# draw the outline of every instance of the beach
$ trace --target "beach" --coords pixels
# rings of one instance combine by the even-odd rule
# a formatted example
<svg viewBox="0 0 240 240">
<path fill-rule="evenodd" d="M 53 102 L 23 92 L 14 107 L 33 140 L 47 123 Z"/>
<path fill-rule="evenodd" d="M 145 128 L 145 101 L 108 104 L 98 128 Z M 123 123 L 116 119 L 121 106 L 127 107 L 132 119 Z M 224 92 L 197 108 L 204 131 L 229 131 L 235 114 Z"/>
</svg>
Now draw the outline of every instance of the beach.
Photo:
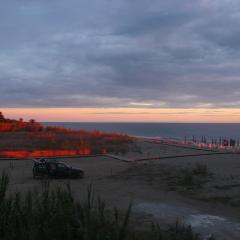
<svg viewBox="0 0 240 240">
<path fill-rule="evenodd" d="M 130 152 L 125 155 L 111 156 L 105 156 L 64 158 L 60 160 L 72 166 L 83 169 L 85 173 L 84 179 L 60 180 L 50 180 L 51 187 L 64 186 L 70 181 L 71 185 L 71 189 L 76 199 L 80 200 L 86 196 L 88 185 L 93 186 L 95 196 L 101 196 L 106 202 L 108 208 L 117 207 L 122 210 L 126 209 L 131 201 L 133 202 L 133 218 L 138 222 L 137 227 L 143 227 L 153 221 L 161 222 L 163 224 L 173 223 L 178 219 L 189 224 L 195 224 L 197 226 L 196 231 L 207 233 L 213 232 L 222 239 L 227 234 L 233 234 L 230 239 L 237 239 L 234 235 L 234 231 L 239 234 L 240 225 L 240 215 L 239 211 L 240 203 L 240 155 L 235 153 L 221 154 L 211 154 L 207 151 L 176 146 L 156 144 L 138 140 L 136 144 L 142 152 Z M 16 190 L 23 192 L 31 189 L 36 190 L 42 188 L 44 181 L 37 179 L 33 179 L 32 172 L 32 160 L 2 160 L 0 163 L 0 168 L 8 172 L 10 177 L 10 191 Z M 200 220 L 192 219 L 195 216 L 207 217 L 210 222 L 211 229 L 203 230 Z M 156 158 L 158 155 L 161 159 L 133 161 L 137 159 Z M 171 212 L 162 211 L 161 208 L 166 209 Z M 224 221 L 228 222 L 227 226 Z"/>
</svg>

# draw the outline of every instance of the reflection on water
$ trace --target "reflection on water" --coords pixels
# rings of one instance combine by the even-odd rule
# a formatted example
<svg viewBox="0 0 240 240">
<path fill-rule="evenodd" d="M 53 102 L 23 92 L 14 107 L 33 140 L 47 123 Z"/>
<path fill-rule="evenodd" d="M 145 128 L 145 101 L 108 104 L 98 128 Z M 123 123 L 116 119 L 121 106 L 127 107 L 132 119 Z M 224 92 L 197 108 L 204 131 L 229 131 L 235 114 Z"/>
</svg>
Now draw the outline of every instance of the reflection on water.
<svg viewBox="0 0 240 240">
<path fill-rule="evenodd" d="M 205 214 L 196 210 L 189 208 L 181 207 L 177 207 L 173 205 L 158 203 L 143 202 L 136 205 L 135 206 L 134 210 L 146 213 L 153 215 L 157 220 L 166 219 L 169 221 L 176 221 L 176 219 L 180 220 L 186 224 L 191 224 L 194 231 L 199 233 L 205 238 L 209 237 L 212 234 L 220 240 L 227 239 L 235 240 L 233 239 L 240 239 L 240 223 L 233 222 L 228 219 L 223 217 Z"/>
</svg>

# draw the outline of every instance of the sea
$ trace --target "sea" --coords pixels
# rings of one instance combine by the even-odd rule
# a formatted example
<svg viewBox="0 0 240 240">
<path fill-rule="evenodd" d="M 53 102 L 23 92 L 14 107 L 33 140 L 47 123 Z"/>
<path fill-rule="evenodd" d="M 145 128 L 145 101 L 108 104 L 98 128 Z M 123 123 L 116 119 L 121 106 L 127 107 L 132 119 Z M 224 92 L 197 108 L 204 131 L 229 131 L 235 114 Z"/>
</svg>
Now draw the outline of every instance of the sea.
<svg viewBox="0 0 240 240">
<path fill-rule="evenodd" d="M 76 130 L 84 129 L 87 130 L 97 130 L 107 132 L 124 133 L 132 136 L 136 136 L 156 138 L 162 138 L 179 139 L 177 140 L 186 139 L 201 139 L 203 136 L 207 139 L 216 139 L 220 138 L 225 139 L 240 139 L 240 123 L 108 123 L 70 122 L 45 122 L 44 125 L 47 126 L 52 126 L 63 127 Z"/>
</svg>

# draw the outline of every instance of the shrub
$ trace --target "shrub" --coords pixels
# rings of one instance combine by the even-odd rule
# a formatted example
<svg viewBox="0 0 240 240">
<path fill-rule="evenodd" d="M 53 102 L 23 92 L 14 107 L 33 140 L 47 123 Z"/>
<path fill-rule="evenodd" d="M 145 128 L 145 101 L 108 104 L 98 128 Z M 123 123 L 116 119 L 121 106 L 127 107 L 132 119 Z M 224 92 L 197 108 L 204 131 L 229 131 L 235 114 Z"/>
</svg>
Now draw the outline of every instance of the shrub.
<svg viewBox="0 0 240 240">
<path fill-rule="evenodd" d="M 212 177 L 212 173 L 209 172 L 207 166 L 203 164 L 198 164 L 191 168 L 182 169 L 179 173 L 177 177 L 178 181 L 177 183 L 188 188 L 193 189 L 202 188 L 205 183 Z"/>
<path fill-rule="evenodd" d="M 182 175 L 183 173 L 180 183 L 185 186 L 190 186 L 188 187 L 195 185 L 195 180 L 192 172 L 187 170 L 183 170 L 185 171 L 182 171 Z"/>
<path fill-rule="evenodd" d="M 196 164 L 196 165 L 193 169 L 193 171 L 192 169 L 193 174 L 206 176 L 209 175 L 209 171 L 208 170 L 207 165 L 199 163 L 200 164 Z"/>
<path fill-rule="evenodd" d="M 88 189 L 86 201 L 80 202 L 75 201 L 71 192 L 71 186 L 68 184 L 65 189 L 51 189 L 48 181 L 43 182 L 41 191 L 34 192 L 30 191 L 25 194 L 18 193 L 11 194 L 7 194 L 9 180 L 7 174 L 3 173 L 0 179 L 0 239 L 3 240 L 85 240 L 139 240 L 147 239 L 170 240 L 196 240 L 200 239 L 198 235 L 193 233 L 191 228 L 183 225 L 178 224 L 164 231 L 155 225 L 153 229 L 139 235 L 138 233 L 130 229 L 131 203 L 123 216 L 117 209 L 111 211 L 107 210 L 105 203 L 100 198 L 94 199 L 91 185 Z"/>
</svg>

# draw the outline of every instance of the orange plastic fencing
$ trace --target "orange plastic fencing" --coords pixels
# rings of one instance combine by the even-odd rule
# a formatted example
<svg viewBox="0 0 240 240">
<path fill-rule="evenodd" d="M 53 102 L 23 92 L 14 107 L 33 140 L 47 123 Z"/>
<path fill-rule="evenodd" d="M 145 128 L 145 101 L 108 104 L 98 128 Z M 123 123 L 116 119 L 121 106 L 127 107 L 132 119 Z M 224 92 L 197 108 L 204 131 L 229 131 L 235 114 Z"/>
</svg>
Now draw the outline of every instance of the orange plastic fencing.
<svg viewBox="0 0 240 240">
<path fill-rule="evenodd" d="M 85 155 L 89 155 L 91 154 L 91 150 L 89 149 L 82 149 L 80 150 L 42 150 L 24 151 L 25 150 L 17 151 L 0 151 L 0 157 L 19 158 L 40 157 L 45 157 L 64 156 L 68 156 Z"/>
</svg>

